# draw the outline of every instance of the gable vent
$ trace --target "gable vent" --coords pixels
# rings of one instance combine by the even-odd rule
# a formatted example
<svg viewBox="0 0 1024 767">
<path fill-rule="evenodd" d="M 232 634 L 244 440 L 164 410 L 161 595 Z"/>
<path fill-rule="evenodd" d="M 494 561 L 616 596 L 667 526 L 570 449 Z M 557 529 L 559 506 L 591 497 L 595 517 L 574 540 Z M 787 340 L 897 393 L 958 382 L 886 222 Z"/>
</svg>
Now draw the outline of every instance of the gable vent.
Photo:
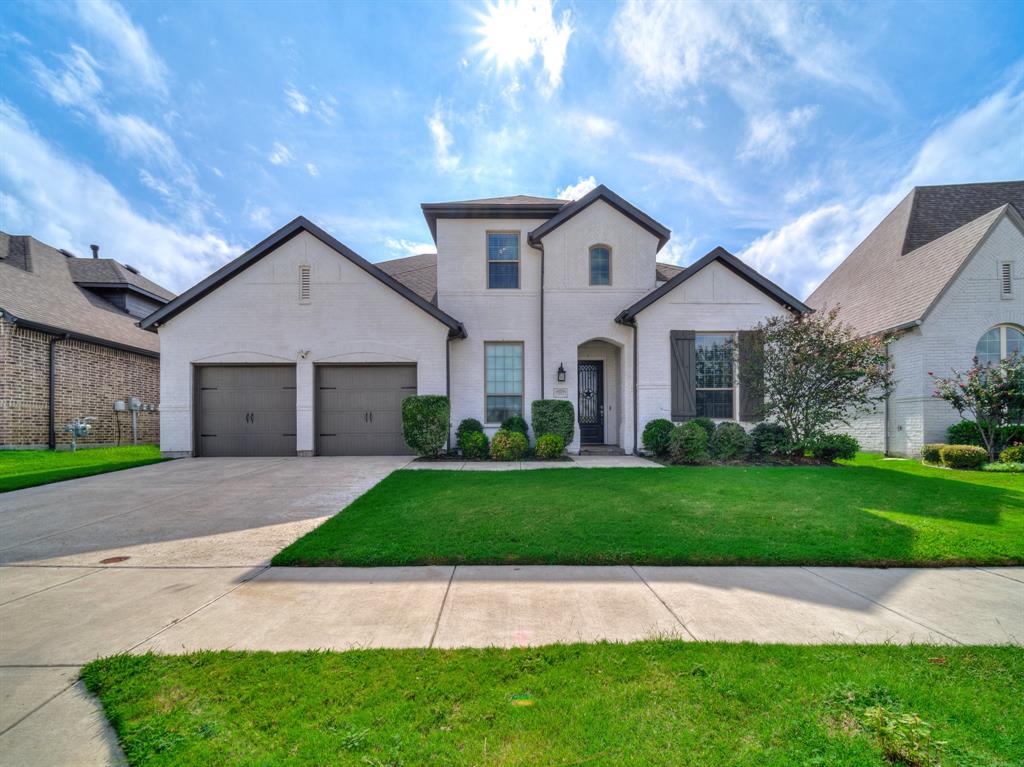
<svg viewBox="0 0 1024 767">
<path fill-rule="evenodd" d="M 1012 298 L 1012 262 L 1007 261 L 1000 264 L 1000 296 L 1005 299 Z"/>
<path fill-rule="evenodd" d="M 309 303 L 311 300 L 311 267 L 308 265 L 301 265 L 299 268 L 299 284 L 300 290 L 299 297 L 300 303 Z"/>
</svg>

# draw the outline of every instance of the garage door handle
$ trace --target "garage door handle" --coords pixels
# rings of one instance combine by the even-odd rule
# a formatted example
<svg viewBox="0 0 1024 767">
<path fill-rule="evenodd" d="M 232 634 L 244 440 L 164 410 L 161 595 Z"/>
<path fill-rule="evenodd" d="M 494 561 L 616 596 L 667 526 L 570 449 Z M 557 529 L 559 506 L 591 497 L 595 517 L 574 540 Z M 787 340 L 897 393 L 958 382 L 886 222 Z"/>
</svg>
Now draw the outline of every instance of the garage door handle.
<svg viewBox="0 0 1024 767">
<path fill-rule="evenodd" d="M 369 414 L 369 419 L 372 424 L 373 421 L 373 415 L 372 410 Z"/>
<path fill-rule="evenodd" d="M 368 422 L 369 418 L 369 414 L 368 412 L 364 412 L 364 422 Z"/>
</svg>

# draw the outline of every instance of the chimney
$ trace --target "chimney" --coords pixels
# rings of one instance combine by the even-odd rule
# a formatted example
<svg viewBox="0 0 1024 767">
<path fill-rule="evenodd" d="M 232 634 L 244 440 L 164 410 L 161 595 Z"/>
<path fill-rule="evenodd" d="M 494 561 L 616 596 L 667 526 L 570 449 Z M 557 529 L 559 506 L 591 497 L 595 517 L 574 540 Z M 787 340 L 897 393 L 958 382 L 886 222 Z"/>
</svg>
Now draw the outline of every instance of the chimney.
<svg viewBox="0 0 1024 767">
<path fill-rule="evenodd" d="M 98 252 L 99 254 L 99 245 L 91 244 L 90 247 L 92 251 L 92 256 L 94 260 L 99 258 Z"/>
</svg>

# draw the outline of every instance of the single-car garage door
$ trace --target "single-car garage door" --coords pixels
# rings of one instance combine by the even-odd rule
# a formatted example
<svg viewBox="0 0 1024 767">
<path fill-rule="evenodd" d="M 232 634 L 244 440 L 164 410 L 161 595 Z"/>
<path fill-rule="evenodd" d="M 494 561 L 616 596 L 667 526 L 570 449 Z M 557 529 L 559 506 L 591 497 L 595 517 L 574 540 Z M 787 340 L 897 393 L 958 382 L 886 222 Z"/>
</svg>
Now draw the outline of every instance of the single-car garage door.
<svg viewBox="0 0 1024 767">
<path fill-rule="evenodd" d="M 197 454 L 201 456 L 296 456 L 296 375 L 294 365 L 227 365 L 222 366 L 201 366 L 196 369 L 197 389 Z"/>
<path fill-rule="evenodd" d="M 402 435 L 401 403 L 405 397 L 416 394 L 416 365 L 341 365 L 343 366 L 317 366 L 317 414 L 318 454 L 323 455 L 390 455 L 411 453 Z"/>
</svg>

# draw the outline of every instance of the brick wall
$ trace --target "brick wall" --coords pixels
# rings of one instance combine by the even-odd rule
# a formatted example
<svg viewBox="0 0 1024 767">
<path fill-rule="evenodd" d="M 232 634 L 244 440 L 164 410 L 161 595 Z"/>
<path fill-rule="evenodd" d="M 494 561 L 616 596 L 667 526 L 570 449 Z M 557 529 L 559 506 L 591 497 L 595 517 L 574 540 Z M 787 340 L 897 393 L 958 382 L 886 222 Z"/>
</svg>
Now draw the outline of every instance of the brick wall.
<svg viewBox="0 0 1024 767">
<path fill-rule="evenodd" d="M 92 434 L 78 443 L 83 446 L 131 444 L 131 416 L 129 412 L 115 413 L 112 406 L 115 400 L 138 396 L 143 403 L 159 405 L 159 359 L 73 340 L 59 340 L 56 345 L 56 426 L 58 448 L 70 446 L 70 435 L 63 433 L 63 426 L 77 417 L 94 416 Z M 0 319 L 0 448 L 40 448 L 48 445 L 49 379 L 49 335 L 17 327 Z M 138 412 L 139 444 L 159 444 L 159 412 Z"/>
</svg>

